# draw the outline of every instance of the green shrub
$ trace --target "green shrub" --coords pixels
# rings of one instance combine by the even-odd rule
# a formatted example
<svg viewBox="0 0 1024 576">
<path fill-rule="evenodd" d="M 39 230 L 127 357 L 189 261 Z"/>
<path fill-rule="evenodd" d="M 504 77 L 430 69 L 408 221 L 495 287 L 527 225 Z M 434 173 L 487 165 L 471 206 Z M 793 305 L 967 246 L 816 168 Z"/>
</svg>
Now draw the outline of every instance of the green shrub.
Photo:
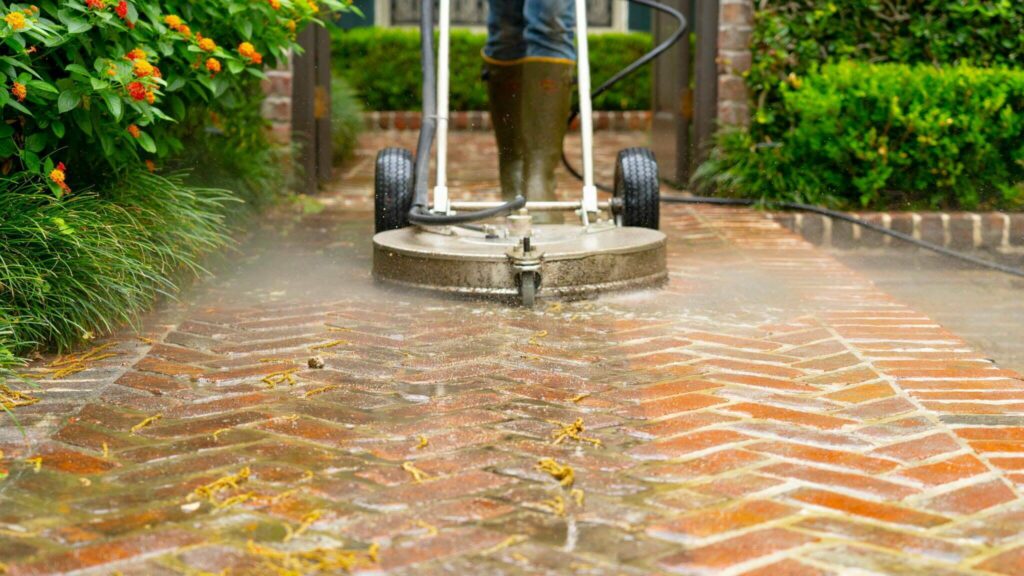
<svg viewBox="0 0 1024 576">
<path fill-rule="evenodd" d="M 752 42 L 754 61 L 748 76 L 748 83 L 758 104 L 757 118 L 762 125 L 755 128 L 755 135 L 760 141 L 762 134 L 785 130 L 789 118 L 780 117 L 777 126 L 770 126 L 778 114 L 779 86 L 792 73 L 802 76 L 818 65 L 843 59 L 914 64 L 952 65 L 962 63 L 978 66 L 1021 66 L 1024 61 L 1024 2 L 1004 0 L 902 0 L 893 2 L 876 0 L 765 0 L 758 3 Z"/>
<path fill-rule="evenodd" d="M 419 110 L 421 83 L 418 30 L 368 27 L 347 30 L 333 29 L 332 62 L 335 73 L 345 78 L 361 96 L 366 107 L 371 110 Z M 457 110 L 483 110 L 487 108 L 486 88 L 481 80 L 481 53 L 486 35 L 462 30 L 452 30 L 450 51 L 451 77 L 451 108 Z M 649 33 L 602 33 L 590 35 L 592 77 L 595 86 L 652 48 Z M 650 109 L 650 67 L 645 67 L 594 101 L 596 110 L 625 110 Z"/>
<path fill-rule="evenodd" d="M 227 191 L 186 187 L 179 176 L 164 177 L 135 169 L 105 189 L 95 193 L 82 192 L 58 200 L 41 188 L 38 179 L 21 176 L 0 181 L 0 252 L 0 318 L 0 347 L 12 352 L 24 352 L 28 346 L 51 345 L 64 350 L 84 338 L 101 335 L 130 320 L 153 303 L 156 294 L 172 294 L 179 279 L 201 272 L 200 258 L 229 244 L 223 215 L 234 201 Z"/>
<path fill-rule="evenodd" d="M 847 62 L 824 67 L 804 77 L 795 76 L 781 87 L 779 116 L 788 119 L 788 125 L 775 142 L 760 141 L 747 132 L 725 132 L 719 136 L 718 149 L 698 173 L 698 180 L 715 183 L 719 190 L 727 194 L 775 200 L 795 200 L 841 207 L 898 208 L 990 208 L 1019 206 L 1024 198 L 1020 186 L 1024 178 L 1024 75 L 1024 71 L 1004 68 L 983 69 L 966 66 L 939 68 L 928 65 L 871 64 Z"/>
<path fill-rule="evenodd" d="M 362 116 L 363 108 L 357 93 L 348 83 L 345 79 L 339 76 L 333 76 L 331 84 L 331 123 L 334 163 L 339 165 L 352 156 L 358 143 L 358 137 L 363 127 L 363 121 Z"/>
</svg>

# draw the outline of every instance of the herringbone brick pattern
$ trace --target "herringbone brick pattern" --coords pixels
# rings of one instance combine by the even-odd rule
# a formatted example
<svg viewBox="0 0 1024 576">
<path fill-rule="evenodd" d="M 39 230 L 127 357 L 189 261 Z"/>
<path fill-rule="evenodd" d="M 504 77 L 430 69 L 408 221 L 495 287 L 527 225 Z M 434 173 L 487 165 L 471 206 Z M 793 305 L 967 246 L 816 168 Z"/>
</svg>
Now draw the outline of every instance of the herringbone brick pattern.
<svg viewBox="0 0 1024 576">
<path fill-rule="evenodd" d="M 664 290 L 520 310 L 493 304 L 438 299 L 377 288 L 368 279 L 368 223 L 338 206 L 298 222 L 272 221 L 261 255 L 201 290 L 192 301 L 150 319 L 141 333 L 111 338 L 108 359 L 80 361 L 82 371 L 56 379 L 43 360 L 33 367 L 41 403 L 18 409 L 26 437 L 10 425 L 0 431 L 8 479 L 0 481 L 0 560 L 11 575 L 80 571 L 91 574 L 266 574 L 372 571 L 400 574 L 1024 574 L 1024 379 L 992 363 L 949 331 L 873 287 L 869 282 L 756 212 L 717 208 L 668 208 L 663 226 L 670 235 L 671 282 Z M 367 174 L 351 175 L 344 197 L 354 199 Z M 323 358 L 324 368 L 308 368 L 311 356 Z"/>
</svg>

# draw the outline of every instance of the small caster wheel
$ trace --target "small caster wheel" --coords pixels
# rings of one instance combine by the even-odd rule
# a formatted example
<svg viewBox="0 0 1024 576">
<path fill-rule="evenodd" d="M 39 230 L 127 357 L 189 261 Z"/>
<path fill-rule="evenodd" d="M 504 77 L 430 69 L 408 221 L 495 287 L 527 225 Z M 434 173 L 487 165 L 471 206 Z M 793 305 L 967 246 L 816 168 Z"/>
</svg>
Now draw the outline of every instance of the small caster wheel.
<svg viewBox="0 0 1024 576">
<path fill-rule="evenodd" d="M 375 194 L 375 233 L 409 227 L 408 214 L 412 204 L 414 192 L 414 168 L 412 155 L 408 150 L 390 147 L 380 151 L 376 158 L 374 190 Z"/>
<path fill-rule="evenodd" d="M 657 164 L 652 152 L 645 148 L 627 148 L 618 153 L 615 173 L 614 196 L 619 206 L 615 221 L 622 226 L 659 229 L 660 207 L 660 182 Z"/>
<path fill-rule="evenodd" d="M 539 276 L 536 272 L 530 271 L 519 273 L 519 292 L 521 305 L 526 308 L 531 308 L 535 305 L 537 288 L 539 283 Z"/>
</svg>

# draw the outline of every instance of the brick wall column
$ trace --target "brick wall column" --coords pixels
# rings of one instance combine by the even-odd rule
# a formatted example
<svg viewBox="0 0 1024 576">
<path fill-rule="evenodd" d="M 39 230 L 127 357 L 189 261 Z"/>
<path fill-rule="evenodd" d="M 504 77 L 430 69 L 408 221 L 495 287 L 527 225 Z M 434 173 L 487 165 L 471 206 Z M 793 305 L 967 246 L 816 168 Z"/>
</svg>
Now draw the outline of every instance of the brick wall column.
<svg viewBox="0 0 1024 576">
<path fill-rule="evenodd" d="M 292 68 L 290 60 L 279 67 L 266 72 L 267 78 L 263 82 L 263 88 L 265 95 L 265 99 L 262 105 L 262 115 L 271 122 L 272 137 L 277 141 L 283 143 L 289 142 L 291 138 L 292 96 Z"/>
<path fill-rule="evenodd" d="M 718 47 L 718 120 L 723 125 L 748 125 L 750 117 L 749 98 L 746 83 L 743 74 L 750 69 L 752 61 L 751 42 L 754 20 L 753 0 L 721 0 Z"/>
</svg>

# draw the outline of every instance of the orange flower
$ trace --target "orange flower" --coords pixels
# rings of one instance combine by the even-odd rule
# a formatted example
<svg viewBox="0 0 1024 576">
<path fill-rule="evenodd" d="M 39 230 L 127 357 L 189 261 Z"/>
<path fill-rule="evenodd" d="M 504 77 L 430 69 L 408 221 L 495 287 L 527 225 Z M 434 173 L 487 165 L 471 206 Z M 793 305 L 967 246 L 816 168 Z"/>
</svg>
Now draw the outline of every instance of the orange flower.
<svg viewBox="0 0 1024 576">
<path fill-rule="evenodd" d="M 27 96 L 27 90 L 26 86 L 20 83 L 15 81 L 11 89 L 11 93 L 17 98 L 19 102 L 23 102 Z"/>
<path fill-rule="evenodd" d="M 208 58 L 205 63 L 205 68 L 213 74 L 211 75 L 221 72 L 221 63 L 217 59 L 213 58 Z"/>
<path fill-rule="evenodd" d="M 105 8 L 104 0 L 86 0 L 86 4 L 88 8 L 95 10 L 100 10 Z"/>
<path fill-rule="evenodd" d="M 147 98 L 147 89 L 141 82 L 133 81 L 128 84 L 127 87 L 128 92 L 131 98 L 137 101 L 143 100 Z"/>
<path fill-rule="evenodd" d="M 71 192 L 70 187 L 65 183 L 66 175 L 66 166 L 61 162 L 49 173 L 49 178 L 61 188 L 61 190 L 67 193 Z"/>
<path fill-rule="evenodd" d="M 179 33 L 186 38 L 190 38 L 191 36 L 191 32 L 190 27 L 186 25 L 182 25 L 178 30 Z"/>
<path fill-rule="evenodd" d="M 268 1 L 270 5 L 274 10 L 278 10 L 281 8 L 281 4 L 280 0 L 268 0 Z"/>
<path fill-rule="evenodd" d="M 290 32 L 294 33 L 296 30 L 297 25 L 295 21 L 296 20 L 288 20 L 290 21 L 286 22 L 286 27 Z"/>
<path fill-rule="evenodd" d="M 261 54 L 257 52 L 252 44 L 248 42 L 244 42 L 239 45 L 238 50 L 239 53 L 242 57 L 247 59 L 256 64 L 262 63 L 262 58 Z"/>
<path fill-rule="evenodd" d="M 155 93 L 151 90 L 147 90 L 145 97 L 147 103 L 152 104 L 155 102 Z"/>
<path fill-rule="evenodd" d="M 208 38 L 200 38 L 198 41 L 199 48 L 205 51 L 209 52 L 213 52 L 216 48 L 216 43 L 212 39 Z"/>
<path fill-rule="evenodd" d="M 143 50 L 139 48 L 135 48 L 125 55 L 126 60 L 146 60 L 147 54 Z"/>
<path fill-rule="evenodd" d="M 147 61 L 143 59 L 134 59 L 133 71 L 136 76 L 140 78 L 153 75 L 155 70 L 155 67 Z"/>
<path fill-rule="evenodd" d="M 146 161 L 145 159 L 145 164 L 149 172 L 154 172 L 156 171 L 156 167 L 155 163 L 151 160 L 147 159 Z"/>
<path fill-rule="evenodd" d="M 132 137 L 136 139 L 140 137 L 140 131 L 139 127 L 135 124 L 130 124 L 127 128 L 127 130 Z"/>
<path fill-rule="evenodd" d="M 26 28 L 27 22 L 24 14 L 20 12 L 12 12 L 7 14 L 4 19 L 11 29 L 17 31 Z"/>
<path fill-rule="evenodd" d="M 181 18 L 175 15 L 169 15 L 164 18 L 164 23 L 168 25 L 171 29 L 178 30 L 183 24 Z"/>
</svg>

